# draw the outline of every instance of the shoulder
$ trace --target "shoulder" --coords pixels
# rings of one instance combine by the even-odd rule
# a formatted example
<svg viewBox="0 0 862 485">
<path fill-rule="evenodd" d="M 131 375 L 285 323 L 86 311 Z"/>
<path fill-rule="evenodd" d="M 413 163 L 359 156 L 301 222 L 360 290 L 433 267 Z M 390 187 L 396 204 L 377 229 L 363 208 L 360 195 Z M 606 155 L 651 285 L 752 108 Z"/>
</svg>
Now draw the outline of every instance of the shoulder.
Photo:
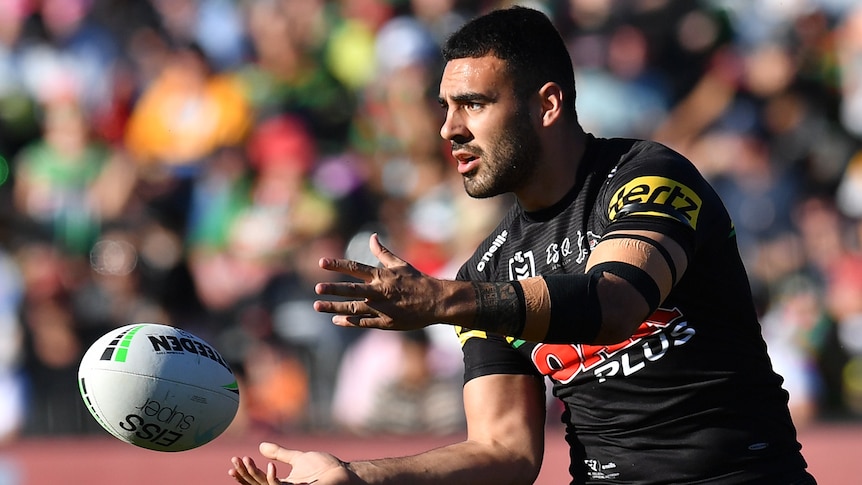
<svg viewBox="0 0 862 485">
<path fill-rule="evenodd" d="M 614 173 L 623 169 L 630 170 L 642 168 L 655 170 L 665 168 L 685 169 L 697 171 L 696 167 L 683 155 L 677 151 L 659 142 L 650 140 L 623 138 L 594 138 L 595 145 L 602 158 L 609 159 L 614 165 Z"/>
<path fill-rule="evenodd" d="M 694 164 L 682 154 L 664 144 L 650 140 L 626 138 L 600 138 L 590 135 L 585 158 L 589 161 L 586 168 L 595 175 L 601 175 L 601 181 L 604 186 L 617 187 L 632 178 L 644 175 L 659 175 L 684 179 L 690 183 L 704 183 L 705 181 Z"/>
<path fill-rule="evenodd" d="M 634 140 L 625 156 L 621 157 L 607 177 L 607 183 L 613 198 L 647 195 L 651 196 L 651 201 L 656 202 L 655 198 L 680 197 L 690 197 L 694 200 L 715 199 L 714 190 L 706 179 L 692 162 L 682 154 L 660 143 L 646 140 Z"/>
<path fill-rule="evenodd" d="M 607 176 L 602 198 L 602 207 L 607 210 L 606 215 L 611 222 L 622 212 L 641 212 L 645 214 L 663 214 L 665 208 L 684 218 L 695 229 L 702 211 L 721 215 L 725 212 L 722 202 L 708 182 L 691 161 L 678 152 L 658 142 L 646 140 L 610 139 L 605 142 L 625 149 Z"/>
</svg>

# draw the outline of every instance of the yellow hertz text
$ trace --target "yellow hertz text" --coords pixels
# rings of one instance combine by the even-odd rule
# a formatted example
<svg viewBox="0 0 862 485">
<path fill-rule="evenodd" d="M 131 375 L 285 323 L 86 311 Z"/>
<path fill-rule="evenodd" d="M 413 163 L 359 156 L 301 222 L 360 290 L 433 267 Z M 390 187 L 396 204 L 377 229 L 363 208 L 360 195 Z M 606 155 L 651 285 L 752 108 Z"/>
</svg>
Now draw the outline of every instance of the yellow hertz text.
<svg viewBox="0 0 862 485">
<path fill-rule="evenodd" d="M 614 220 L 621 209 L 630 204 L 651 204 L 654 209 L 639 210 L 634 213 L 642 215 L 649 215 L 663 217 L 673 217 L 670 213 L 664 212 L 660 206 L 665 206 L 665 210 L 673 210 L 686 218 L 694 229 L 696 228 L 699 214 L 702 206 L 702 200 L 696 193 L 686 186 L 668 178 L 655 176 L 644 176 L 633 179 L 621 187 L 614 195 L 610 203 L 608 212 L 610 220 Z"/>
</svg>

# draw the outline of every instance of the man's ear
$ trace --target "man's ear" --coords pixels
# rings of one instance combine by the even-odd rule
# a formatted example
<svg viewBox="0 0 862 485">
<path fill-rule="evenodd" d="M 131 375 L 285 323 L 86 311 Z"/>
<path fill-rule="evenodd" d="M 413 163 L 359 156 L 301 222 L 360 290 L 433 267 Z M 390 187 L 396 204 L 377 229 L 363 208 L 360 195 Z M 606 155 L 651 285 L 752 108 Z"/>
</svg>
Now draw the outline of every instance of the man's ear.
<svg viewBox="0 0 862 485">
<path fill-rule="evenodd" d="M 552 125 L 563 118 L 564 96 L 561 87 L 556 83 L 552 82 L 548 82 L 539 89 L 539 96 L 541 101 L 542 115 L 542 125 L 546 127 Z"/>
</svg>

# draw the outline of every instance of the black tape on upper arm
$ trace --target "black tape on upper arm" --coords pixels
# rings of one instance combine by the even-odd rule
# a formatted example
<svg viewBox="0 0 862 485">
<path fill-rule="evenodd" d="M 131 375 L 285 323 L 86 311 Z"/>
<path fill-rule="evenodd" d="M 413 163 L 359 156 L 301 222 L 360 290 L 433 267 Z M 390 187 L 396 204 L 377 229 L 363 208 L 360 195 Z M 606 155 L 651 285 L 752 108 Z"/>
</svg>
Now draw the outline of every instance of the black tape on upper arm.
<svg viewBox="0 0 862 485">
<path fill-rule="evenodd" d="M 675 284 L 677 280 L 676 266 L 672 257 L 665 247 L 653 239 L 644 235 L 629 233 L 614 233 L 603 237 L 602 241 L 613 239 L 633 239 L 645 242 L 656 248 L 656 249 L 664 258 L 670 270 L 673 284 Z"/>
<path fill-rule="evenodd" d="M 549 275 L 544 277 L 548 289 L 551 302 L 551 313 L 549 329 L 543 342 L 548 343 L 592 343 L 598 335 L 602 320 L 601 307 L 597 291 L 597 283 L 601 277 L 601 273 L 590 273 L 585 274 L 569 275 Z"/>
<path fill-rule="evenodd" d="M 632 285 L 645 299 L 651 313 L 656 309 L 661 302 L 661 297 L 659 288 L 656 282 L 647 272 L 640 268 L 631 264 L 617 261 L 610 261 L 597 264 L 590 269 L 590 273 L 596 272 L 600 274 L 606 272 L 613 274 L 622 278 Z"/>
<path fill-rule="evenodd" d="M 602 311 L 597 289 L 598 282 L 606 271 L 624 279 L 636 289 L 645 299 L 651 313 L 659 306 L 661 297 L 658 286 L 651 276 L 639 267 L 619 261 L 610 261 L 596 264 L 586 274 L 570 275 L 549 275 L 544 277 L 548 289 L 551 302 L 550 326 L 543 343 L 591 343 L 595 341 L 602 324 Z"/>
<path fill-rule="evenodd" d="M 640 230 L 651 231 L 660 233 L 668 237 L 677 243 L 685 253 L 688 260 L 690 261 L 695 251 L 696 240 L 695 231 L 690 225 L 682 223 L 676 219 L 668 218 L 654 217 L 639 215 L 629 215 L 621 219 L 616 220 L 607 226 L 605 234 L 610 234 L 611 232 L 620 231 L 628 232 Z"/>
</svg>

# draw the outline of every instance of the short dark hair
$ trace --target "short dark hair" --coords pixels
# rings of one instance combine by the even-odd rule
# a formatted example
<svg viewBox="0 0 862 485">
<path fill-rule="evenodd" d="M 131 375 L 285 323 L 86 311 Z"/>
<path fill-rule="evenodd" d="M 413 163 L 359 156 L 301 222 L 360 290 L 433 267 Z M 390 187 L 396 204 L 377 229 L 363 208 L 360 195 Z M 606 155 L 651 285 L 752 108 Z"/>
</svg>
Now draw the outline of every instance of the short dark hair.
<svg viewBox="0 0 862 485">
<path fill-rule="evenodd" d="M 527 95 L 537 90 L 547 82 L 551 81 L 560 85 L 568 104 L 565 111 L 567 116 L 576 119 L 575 97 L 576 91 L 572 59 L 560 34 L 550 19 L 541 11 L 519 6 L 496 10 L 471 20 L 450 36 L 443 47 L 442 54 L 446 62 L 456 59 L 481 57 L 491 55 L 505 61 L 518 95 Z"/>
</svg>

